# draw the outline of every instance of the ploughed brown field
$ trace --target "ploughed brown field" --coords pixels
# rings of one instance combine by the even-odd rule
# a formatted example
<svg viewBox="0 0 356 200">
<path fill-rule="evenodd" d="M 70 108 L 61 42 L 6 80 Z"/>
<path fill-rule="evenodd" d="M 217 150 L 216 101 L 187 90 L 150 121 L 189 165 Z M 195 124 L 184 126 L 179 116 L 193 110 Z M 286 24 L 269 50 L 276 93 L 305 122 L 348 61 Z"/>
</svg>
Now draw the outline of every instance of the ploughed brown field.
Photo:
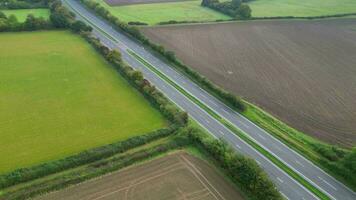
<svg viewBox="0 0 356 200">
<path fill-rule="evenodd" d="M 163 157 L 138 166 L 131 167 L 81 184 L 57 192 L 53 192 L 38 199 L 59 200 L 65 199 L 68 200 L 99 200 L 103 199 L 108 200 L 120 199 L 125 200 L 191 200 L 243 200 L 241 196 L 232 184 L 224 179 L 214 168 L 205 162 L 188 154 L 183 152 L 173 154 Z"/>
<path fill-rule="evenodd" d="M 260 106 L 272 114 L 293 127 L 324 141 L 345 146 L 353 146 L 356 142 L 356 19 L 335 19 L 333 20 L 307 21 L 263 21 L 175 26 L 155 27 L 143 28 L 144 33 L 155 42 L 164 45 L 167 49 L 175 51 L 179 59 L 220 86 Z"/>
<path fill-rule="evenodd" d="M 129 5 L 132 4 L 140 4 L 157 3 L 174 2 L 184 1 L 188 1 L 186 0 L 105 0 L 106 3 L 111 6 Z"/>
</svg>

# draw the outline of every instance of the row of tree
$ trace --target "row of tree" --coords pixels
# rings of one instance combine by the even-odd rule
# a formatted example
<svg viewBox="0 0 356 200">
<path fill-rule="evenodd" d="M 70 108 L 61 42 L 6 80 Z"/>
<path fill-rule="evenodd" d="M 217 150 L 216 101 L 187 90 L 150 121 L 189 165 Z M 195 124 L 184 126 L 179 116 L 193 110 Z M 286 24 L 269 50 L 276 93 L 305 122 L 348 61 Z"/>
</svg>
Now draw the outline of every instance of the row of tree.
<svg viewBox="0 0 356 200">
<path fill-rule="evenodd" d="M 208 7 L 210 8 L 218 11 L 237 19 L 247 19 L 251 18 L 251 11 L 250 7 L 247 4 L 243 3 L 249 1 L 247 0 L 239 0 L 225 1 L 221 2 L 218 0 L 202 0 L 201 6 Z"/>
<path fill-rule="evenodd" d="M 2 12 L 0 10 L 0 32 L 7 31 L 30 31 L 42 29 L 48 29 L 52 28 L 52 27 L 51 23 L 47 20 L 41 17 L 37 18 L 33 15 L 29 14 L 26 19 L 23 23 L 18 22 L 18 20 L 15 15 L 11 15 L 8 17 Z"/>
<path fill-rule="evenodd" d="M 0 8 L 3 9 L 23 9 L 40 8 L 46 8 L 48 3 L 51 0 L 0 0 Z"/>
</svg>

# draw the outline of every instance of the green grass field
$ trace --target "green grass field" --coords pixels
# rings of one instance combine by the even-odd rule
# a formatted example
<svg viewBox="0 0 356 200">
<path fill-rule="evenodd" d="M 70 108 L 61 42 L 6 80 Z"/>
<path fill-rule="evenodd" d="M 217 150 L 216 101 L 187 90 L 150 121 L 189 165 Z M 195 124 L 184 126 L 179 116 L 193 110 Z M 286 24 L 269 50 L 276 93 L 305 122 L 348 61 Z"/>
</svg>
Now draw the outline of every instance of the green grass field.
<svg viewBox="0 0 356 200">
<path fill-rule="evenodd" d="M 298 17 L 313 16 L 330 15 L 346 13 L 356 13 L 356 0 L 256 0 L 249 3 L 252 10 L 252 15 L 255 17 L 262 17 L 285 16 L 296 16 Z"/>
<path fill-rule="evenodd" d="M 230 17 L 215 11 L 211 9 L 200 6 L 201 1 L 188 1 L 165 3 L 139 4 L 120 6 L 111 7 L 101 0 L 95 0 L 103 6 L 109 10 L 113 15 L 126 22 L 134 21 L 138 21 L 148 23 L 149 25 L 153 25 L 162 22 L 171 20 L 182 21 L 186 20 L 189 21 L 206 21 L 223 20 L 230 19 Z"/>
<path fill-rule="evenodd" d="M 26 19 L 28 14 L 32 14 L 37 17 L 42 17 L 48 20 L 50 13 L 48 9 L 19 9 L 17 10 L 1 10 L 6 16 L 10 16 L 12 14 L 16 16 L 19 22 L 24 22 Z"/>
<path fill-rule="evenodd" d="M 156 109 L 150 106 L 143 96 L 130 85 L 87 43 L 80 37 L 69 32 L 61 31 L 53 31 L 49 32 L 13 33 L 4 33 L 0 34 L 0 99 L 0 174 L 21 167 L 26 167 L 48 161 L 62 158 L 87 149 L 126 139 L 133 136 L 139 135 L 165 127 L 167 123 Z"/>
</svg>

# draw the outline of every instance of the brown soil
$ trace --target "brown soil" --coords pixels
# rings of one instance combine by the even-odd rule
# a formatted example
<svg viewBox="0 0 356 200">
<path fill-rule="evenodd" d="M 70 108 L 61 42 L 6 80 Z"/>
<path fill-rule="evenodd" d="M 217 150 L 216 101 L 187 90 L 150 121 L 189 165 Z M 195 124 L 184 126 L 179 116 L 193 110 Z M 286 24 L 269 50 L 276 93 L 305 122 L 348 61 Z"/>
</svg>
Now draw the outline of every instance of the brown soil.
<svg viewBox="0 0 356 200">
<path fill-rule="evenodd" d="M 144 28 L 144 33 L 155 42 L 162 44 L 167 48 L 176 52 L 179 59 L 222 87 L 258 105 L 295 128 L 330 143 L 352 147 L 356 142 L 356 19 L 335 19 L 333 20 L 307 21 L 263 21 L 214 24 L 156 27 Z"/>
<path fill-rule="evenodd" d="M 207 200 L 241 200 L 243 199 L 236 189 L 234 185 L 227 181 L 211 166 L 203 161 L 183 152 L 180 152 L 151 161 L 145 164 L 125 169 L 69 188 L 40 197 L 39 199 L 58 200 L 62 199 L 71 200 L 97 200 L 101 199 L 110 200 L 118 199 L 127 200 Z"/>
<path fill-rule="evenodd" d="M 137 4 L 141 4 L 158 3 L 173 2 L 188 1 L 186 0 L 105 0 L 106 3 L 111 6 L 119 6 L 124 5 Z"/>
</svg>

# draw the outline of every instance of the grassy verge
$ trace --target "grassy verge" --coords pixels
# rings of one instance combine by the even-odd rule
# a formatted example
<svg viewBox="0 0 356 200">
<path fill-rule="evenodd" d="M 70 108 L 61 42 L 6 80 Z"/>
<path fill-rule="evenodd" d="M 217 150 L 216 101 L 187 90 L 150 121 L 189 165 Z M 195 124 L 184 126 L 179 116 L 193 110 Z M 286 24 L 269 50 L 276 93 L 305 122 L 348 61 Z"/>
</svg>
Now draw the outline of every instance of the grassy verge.
<svg viewBox="0 0 356 200">
<path fill-rule="evenodd" d="M 264 149 L 251 139 L 244 133 L 238 129 L 233 125 L 225 120 L 212 110 L 193 96 L 187 92 L 173 81 L 167 77 L 153 66 L 146 61 L 135 53 L 129 50 L 128 51 L 131 55 L 167 82 L 196 104 L 207 112 L 213 117 L 238 136 L 270 160 L 276 165 L 287 173 L 301 184 L 312 192 L 317 196 L 322 199 L 331 199 L 323 193 L 287 166 L 270 153 Z"/>
</svg>

